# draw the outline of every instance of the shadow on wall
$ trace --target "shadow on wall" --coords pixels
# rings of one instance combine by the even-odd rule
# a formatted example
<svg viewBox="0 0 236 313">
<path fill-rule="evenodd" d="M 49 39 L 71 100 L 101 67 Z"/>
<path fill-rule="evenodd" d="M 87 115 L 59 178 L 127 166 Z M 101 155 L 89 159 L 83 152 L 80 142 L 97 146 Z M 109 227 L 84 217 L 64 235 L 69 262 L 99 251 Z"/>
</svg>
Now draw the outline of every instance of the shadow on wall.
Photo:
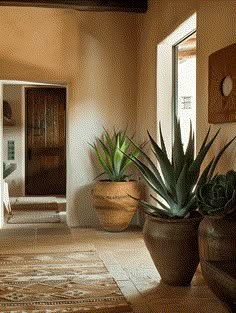
<svg viewBox="0 0 236 313">
<path fill-rule="evenodd" d="M 144 209 L 139 203 L 139 205 L 136 215 L 137 213 L 137 222 L 140 227 L 143 228 L 145 222 L 146 216 L 145 211 L 144 213 Z M 149 192 L 147 185 L 141 180 L 139 182 L 141 192 L 140 199 L 147 200 Z"/>
<path fill-rule="evenodd" d="M 9 191 L 10 197 L 22 197 L 23 195 L 23 191 L 24 181 L 20 179 L 21 180 L 17 179 L 10 179 L 9 177 L 9 180 L 7 180 L 9 188 Z"/>
<path fill-rule="evenodd" d="M 89 227 L 98 227 L 100 224 L 99 220 L 95 211 L 95 210 L 92 205 L 92 189 L 94 185 L 95 184 L 89 184 L 80 188 L 75 194 L 74 202 L 71 208 L 68 208 L 69 218 L 69 225 L 71 225 L 71 227 L 76 227 L 76 225 L 80 226 Z M 82 223 L 81 225 L 81 221 L 83 221 Z"/>
</svg>

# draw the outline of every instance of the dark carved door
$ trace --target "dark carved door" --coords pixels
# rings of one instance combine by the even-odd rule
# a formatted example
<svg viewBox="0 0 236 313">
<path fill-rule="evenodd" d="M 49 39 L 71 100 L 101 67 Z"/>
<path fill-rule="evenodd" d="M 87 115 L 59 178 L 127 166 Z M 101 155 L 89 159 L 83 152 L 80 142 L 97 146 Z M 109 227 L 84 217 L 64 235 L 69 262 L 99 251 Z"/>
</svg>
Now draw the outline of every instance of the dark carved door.
<svg viewBox="0 0 236 313">
<path fill-rule="evenodd" d="M 66 88 L 60 88 L 34 87 L 32 88 L 26 88 L 26 195 L 66 195 L 66 143 L 65 128 Z"/>
</svg>

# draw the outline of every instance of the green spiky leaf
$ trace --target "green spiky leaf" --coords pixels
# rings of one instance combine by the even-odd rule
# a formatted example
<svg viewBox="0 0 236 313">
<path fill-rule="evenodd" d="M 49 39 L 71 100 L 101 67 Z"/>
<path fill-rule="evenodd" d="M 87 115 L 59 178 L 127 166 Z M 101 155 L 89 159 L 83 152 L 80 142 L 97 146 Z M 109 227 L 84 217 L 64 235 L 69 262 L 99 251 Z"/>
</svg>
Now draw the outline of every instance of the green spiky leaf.
<svg viewBox="0 0 236 313">
<path fill-rule="evenodd" d="M 118 131 L 114 128 L 113 133 L 104 128 L 104 131 L 101 137 L 96 139 L 96 141 L 92 146 L 95 151 L 95 153 L 100 164 L 104 171 L 94 178 L 96 179 L 106 174 L 107 178 L 112 181 L 125 181 L 130 176 L 126 172 L 132 163 L 131 159 L 127 157 L 124 153 L 126 153 L 131 156 L 132 155 L 137 157 L 140 153 L 138 149 L 133 147 L 128 139 L 126 134 L 127 128 L 123 131 Z"/>
</svg>

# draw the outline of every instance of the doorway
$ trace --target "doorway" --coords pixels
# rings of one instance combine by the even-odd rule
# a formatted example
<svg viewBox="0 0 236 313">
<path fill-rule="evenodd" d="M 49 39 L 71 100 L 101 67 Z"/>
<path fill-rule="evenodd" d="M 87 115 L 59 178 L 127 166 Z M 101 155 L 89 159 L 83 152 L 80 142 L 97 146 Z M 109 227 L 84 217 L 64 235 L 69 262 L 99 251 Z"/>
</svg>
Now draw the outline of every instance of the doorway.
<svg viewBox="0 0 236 313">
<path fill-rule="evenodd" d="M 25 196 L 66 196 L 66 127 L 65 123 L 66 119 L 66 88 L 60 87 L 26 87 L 25 90 L 25 150 Z"/>
<path fill-rule="evenodd" d="M 3 180 L 8 184 L 8 191 L 11 208 L 11 212 L 17 217 L 17 213 L 25 214 L 26 218 L 29 211 L 40 213 L 45 218 L 39 222 L 51 222 L 51 219 L 46 221 L 45 216 L 50 210 L 53 215 L 55 213 L 60 220 L 60 222 L 65 221 L 66 217 L 66 118 L 67 96 L 67 87 L 65 83 L 60 84 L 56 83 L 30 82 L 24 81 L 0 80 L 0 100 L 3 104 L 3 100 L 7 101 L 11 108 L 11 120 L 7 119 L 3 115 L 3 105 L 1 106 L 0 115 L 1 122 L 0 129 L 0 138 L 1 144 L 0 163 L 6 168 L 15 164 L 14 171 L 3 178 L 2 174 L 0 188 L 0 228 L 11 225 L 8 221 L 9 216 L 4 209 L 2 198 L 3 194 L 2 185 Z M 62 139 L 57 141 L 59 149 L 52 146 L 50 146 L 49 152 L 53 152 L 52 158 L 59 159 L 63 157 L 57 151 L 64 151 L 63 158 L 64 162 L 62 167 L 57 167 L 60 172 L 60 177 L 57 181 L 61 181 L 62 172 L 65 178 L 63 187 L 58 191 L 53 192 L 52 188 L 46 187 L 51 191 L 44 194 L 43 196 L 42 191 L 38 196 L 37 194 L 27 195 L 26 190 L 26 161 L 27 161 L 26 136 L 27 131 L 26 126 L 26 110 L 25 106 L 26 92 L 27 87 L 29 90 L 33 88 L 38 89 L 40 88 L 45 89 L 49 88 L 48 91 L 60 93 L 57 100 L 57 105 L 53 104 L 52 107 L 61 107 L 57 116 L 58 120 L 62 120 L 63 115 L 64 122 L 59 128 L 59 137 L 64 138 L 64 147 L 61 148 Z M 45 127 L 48 121 L 43 122 L 38 120 L 42 123 L 36 124 L 36 132 Z M 51 171 L 52 176 L 44 175 L 44 185 L 48 186 L 47 180 L 49 179 L 49 186 L 52 180 L 53 175 Z M 14 142 L 14 152 L 11 151 L 9 143 Z M 51 118 L 50 123 L 54 124 L 60 123 Z M 21 224 L 26 223 L 23 219 Z M 54 164 L 58 164 L 54 159 Z M 38 119 L 35 118 L 35 124 Z M 41 96 L 38 93 L 38 98 Z"/>
</svg>

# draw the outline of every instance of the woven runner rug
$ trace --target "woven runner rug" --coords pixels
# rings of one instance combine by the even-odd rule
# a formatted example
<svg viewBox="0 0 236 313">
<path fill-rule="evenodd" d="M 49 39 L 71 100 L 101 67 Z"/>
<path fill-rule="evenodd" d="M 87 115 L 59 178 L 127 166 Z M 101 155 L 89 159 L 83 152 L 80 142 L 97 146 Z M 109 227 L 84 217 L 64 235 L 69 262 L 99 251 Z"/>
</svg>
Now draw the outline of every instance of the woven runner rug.
<svg viewBox="0 0 236 313">
<path fill-rule="evenodd" d="M 13 211 L 17 210 L 21 211 L 26 210 L 28 211 L 33 210 L 43 210 L 41 211 L 48 210 L 52 210 L 54 211 L 58 209 L 58 205 L 57 202 L 41 203 L 33 202 L 33 200 L 29 201 L 29 199 L 27 203 L 27 201 L 23 202 L 24 201 L 18 201 L 14 203 L 11 203 L 11 208 Z"/>
<path fill-rule="evenodd" d="M 59 211 L 13 211 L 11 216 L 10 214 L 7 224 L 25 224 L 44 223 L 58 223 L 61 221 L 60 218 Z"/>
<path fill-rule="evenodd" d="M 131 308 L 122 294 L 115 281 L 112 277 L 95 251 L 80 251 L 63 253 L 8 255 L 0 256 L 0 312 L 15 313 L 93 313 L 123 313 L 132 312 Z"/>
</svg>

